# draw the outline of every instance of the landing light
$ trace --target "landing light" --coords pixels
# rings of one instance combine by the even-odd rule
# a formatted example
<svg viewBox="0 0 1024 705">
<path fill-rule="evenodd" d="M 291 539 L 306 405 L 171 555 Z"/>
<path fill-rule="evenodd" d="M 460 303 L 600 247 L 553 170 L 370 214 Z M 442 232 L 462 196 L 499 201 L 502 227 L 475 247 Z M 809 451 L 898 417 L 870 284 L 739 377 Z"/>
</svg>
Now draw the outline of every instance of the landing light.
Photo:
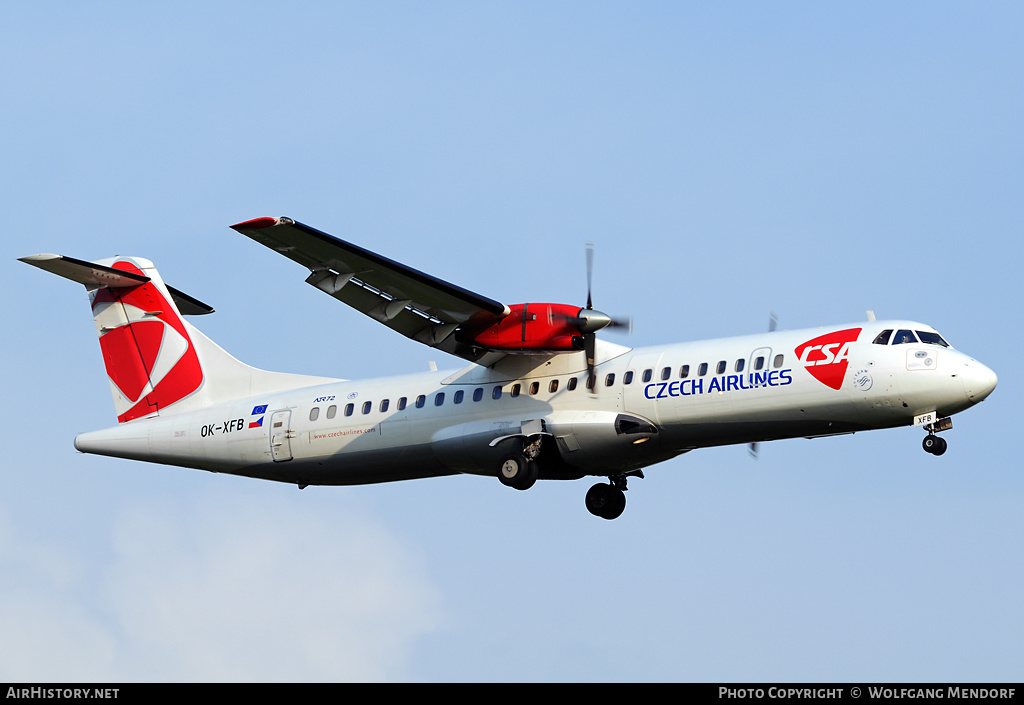
<svg viewBox="0 0 1024 705">
<path fill-rule="evenodd" d="M 633 445 L 639 445 L 646 442 L 651 439 L 649 438 L 651 437 L 642 437 L 637 439 L 632 442 Z"/>
</svg>

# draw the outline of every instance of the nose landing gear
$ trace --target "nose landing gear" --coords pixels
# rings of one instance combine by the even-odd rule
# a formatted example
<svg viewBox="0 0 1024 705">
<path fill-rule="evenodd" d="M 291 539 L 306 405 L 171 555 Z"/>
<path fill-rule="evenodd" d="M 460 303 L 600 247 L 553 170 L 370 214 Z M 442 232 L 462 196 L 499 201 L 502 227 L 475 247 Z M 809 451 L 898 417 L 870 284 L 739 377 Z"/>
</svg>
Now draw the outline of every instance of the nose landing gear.
<svg viewBox="0 0 1024 705">
<path fill-rule="evenodd" d="M 952 419 L 948 417 L 943 418 L 939 418 L 930 423 L 920 424 L 928 433 L 922 444 L 923 449 L 927 452 L 934 455 L 939 456 L 946 452 L 947 448 L 947 444 L 946 440 L 936 435 L 939 432 L 948 430 L 952 428 Z M 925 418 L 935 418 L 935 414 L 925 415 Z"/>
<path fill-rule="evenodd" d="M 931 433 L 923 440 L 923 449 L 927 452 L 937 456 L 941 455 L 947 450 L 947 444 L 946 440 Z"/>
</svg>

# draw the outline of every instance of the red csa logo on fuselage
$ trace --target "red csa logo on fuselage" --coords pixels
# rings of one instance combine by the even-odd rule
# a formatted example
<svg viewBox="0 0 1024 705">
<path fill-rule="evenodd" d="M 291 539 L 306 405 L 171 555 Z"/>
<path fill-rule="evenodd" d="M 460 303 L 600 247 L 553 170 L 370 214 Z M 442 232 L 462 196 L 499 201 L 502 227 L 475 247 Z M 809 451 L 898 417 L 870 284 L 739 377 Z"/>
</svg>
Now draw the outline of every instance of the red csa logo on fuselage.
<svg viewBox="0 0 1024 705">
<path fill-rule="evenodd" d="M 848 350 L 850 345 L 856 341 L 862 329 L 854 328 L 829 333 L 810 340 L 798 346 L 795 351 L 799 361 L 810 374 L 819 381 L 832 389 L 839 390 L 842 385 L 848 365 Z"/>
</svg>

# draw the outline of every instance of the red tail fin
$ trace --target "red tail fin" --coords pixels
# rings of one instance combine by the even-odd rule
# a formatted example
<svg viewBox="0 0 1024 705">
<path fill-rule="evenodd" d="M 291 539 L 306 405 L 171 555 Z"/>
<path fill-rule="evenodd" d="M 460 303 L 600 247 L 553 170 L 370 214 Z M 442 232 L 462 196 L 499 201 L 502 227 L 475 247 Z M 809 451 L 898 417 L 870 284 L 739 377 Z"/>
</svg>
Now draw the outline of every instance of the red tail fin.
<svg viewBox="0 0 1024 705">
<path fill-rule="evenodd" d="M 112 263 L 111 268 L 150 279 L 131 287 L 104 287 L 93 292 L 92 305 L 107 373 L 111 383 L 120 422 L 154 414 L 194 393 L 203 384 L 203 371 L 191 339 L 174 303 L 160 281 L 149 278 L 154 272 L 144 273 L 136 264 L 148 265 L 145 261 L 122 259 Z"/>
<path fill-rule="evenodd" d="M 180 315 L 211 313 L 213 308 L 165 284 L 151 262 L 141 258 L 120 257 L 92 262 L 51 254 L 41 254 L 20 258 L 24 262 L 85 285 L 89 293 L 103 357 L 119 421 L 124 422 L 157 414 L 185 412 L 230 400 L 264 396 L 281 391 L 338 381 L 334 379 L 263 371 L 237 361 L 184 319 Z"/>
</svg>

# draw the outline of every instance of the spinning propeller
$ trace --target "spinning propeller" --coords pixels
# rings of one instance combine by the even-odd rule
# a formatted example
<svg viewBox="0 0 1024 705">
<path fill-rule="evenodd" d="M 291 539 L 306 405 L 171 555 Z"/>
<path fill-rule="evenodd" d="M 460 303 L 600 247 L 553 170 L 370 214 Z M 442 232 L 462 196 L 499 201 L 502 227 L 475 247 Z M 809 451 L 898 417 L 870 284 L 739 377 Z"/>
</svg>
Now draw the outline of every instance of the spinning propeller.
<svg viewBox="0 0 1024 705">
<path fill-rule="evenodd" d="M 578 328 L 583 338 L 583 348 L 585 353 L 587 368 L 587 386 L 591 393 L 596 393 L 596 383 L 594 376 L 596 350 L 596 331 L 604 329 L 625 329 L 630 333 L 632 329 L 632 318 L 614 318 L 602 312 L 593 309 L 592 300 L 592 286 L 594 251 L 594 243 L 586 243 L 587 302 L 586 307 L 579 312 L 577 323 Z"/>
<path fill-rule="evenodd" d="M 567 304 L 541 303 L 518 304 L 508 307 L 508 312 L 496 320 L 488 320 L 482 329 L 467 328 L 461 335 L 461 342 L 492 351 L 506 351 L 512 353 L 559 353 L 583 350 L 586 356 L 588 376 L 587 383 L 593 391 L 594 370 L 596 363 L 596 332 L 606 328 L 631 330 L 631 318 L 618 319 L 592 308 L 593 244 L 587 244 L 587 299 L 585 308 Z"/>
</svg>

